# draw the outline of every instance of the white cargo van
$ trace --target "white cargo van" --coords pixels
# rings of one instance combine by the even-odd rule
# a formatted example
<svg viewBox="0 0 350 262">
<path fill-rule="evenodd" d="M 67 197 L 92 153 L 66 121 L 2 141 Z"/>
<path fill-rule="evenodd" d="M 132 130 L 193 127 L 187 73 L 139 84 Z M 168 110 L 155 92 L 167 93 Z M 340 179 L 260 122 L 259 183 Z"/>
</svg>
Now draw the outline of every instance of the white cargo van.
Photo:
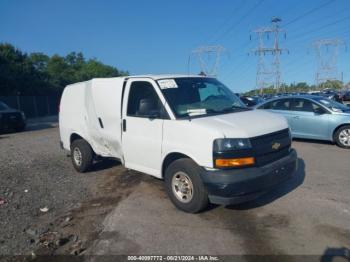
<svg viewBox="0 0 350 262">
<path fill-rule="evenodd" d="M 67 86 L 63 93 L 60 105 L 59 123 L 62 148 L 70 151 L 73 164 L 77 171 L 86 172 L 92 164 L 95 157 L 111 157 L 119 159 L 126 168 L 139 171 L 165 180 L 166 191 L 174 205 L 183 211 L 195 213 L 205 208 L 209 202 L 226 205 L 249 201 L 274 188 L 292 176 L 296 169 L 297 163 L 296 153 L 291 147 L 291 138 L 287 122 L 283 117 L 267 112 L 250 110 L 226 87 L 215 78 L 196 76 L 160 75 L 162 76 L 138 76 L 96 79 Z"/>
</svg>

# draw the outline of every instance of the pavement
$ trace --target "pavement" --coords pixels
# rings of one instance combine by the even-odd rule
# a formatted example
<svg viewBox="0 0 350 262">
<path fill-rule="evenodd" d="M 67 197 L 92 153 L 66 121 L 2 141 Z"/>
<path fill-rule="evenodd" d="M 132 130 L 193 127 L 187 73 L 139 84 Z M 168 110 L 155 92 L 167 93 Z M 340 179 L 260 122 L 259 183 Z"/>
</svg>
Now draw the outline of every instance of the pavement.
<svg viewBox="0 0 350 262">
<path fill-rule="evenodd" d="M 282 187 L 252 203 L 230 207 L 215 207 L 200 214 L 186 214 L 175 209 L 168 199 L 161 183 L 143 182 L 107 216 L 103 223 L 104 230 L 91 248 L 91 254 L 204 254 L 218 255 L 233 254 L 253 254 L 266 255 L 270 254 L 285 255 L 320 255 L 324 253 L 330 248 L 350 247 L 350 194 L 349 187 L 350 183 L 349 168 L 348 164 L 350 153 L 331 144 L 295 141 L 292 146 L 297 149 L 299 157 L 299 168 L 295 178 L 285 183 Z"/>
<path fill-rule="evenodd" d="M 213 205 L 207 210 L 199 214 L 188 214 L 177 210 L 167 198 L 162 181 L 143 174 L 124 169 L 118 162 L 110 160 L 97 163 L 92 171 L 86 174 L 79 174 L 75 172 L 66 153 L 58 148 L 59 134 L 56 124 L 45 123 L 41 126 L 25 132 L 0 135 L 0 198 L 5 198 L 8 202 L 0 207 L 0 254 L 28 254 L 35 252 L 54 254 L 71 254 L 75 252 L 83 254 L 100 255 L 126 254 L 179 255 L 191 254 L 230 255 L 252 254 L 263 255 L 317 255 L 343 252 L 350 247 L 350 180 L 349 163 L 350 151 L 328 143 L 304 141 L 294 141 L 293 146 L 297 151 L 299 159 L 299 167 L 295 176 L 277 189 L 250 203 L 227 207 Z M 41 237 L 48 232 L 55 232 L 62 237 L 69 236 L 67 243 L 44 246 Z M 43 207 L 48 207 L 49 211 L 44 213 L 39 210 Z"/>
</svg>

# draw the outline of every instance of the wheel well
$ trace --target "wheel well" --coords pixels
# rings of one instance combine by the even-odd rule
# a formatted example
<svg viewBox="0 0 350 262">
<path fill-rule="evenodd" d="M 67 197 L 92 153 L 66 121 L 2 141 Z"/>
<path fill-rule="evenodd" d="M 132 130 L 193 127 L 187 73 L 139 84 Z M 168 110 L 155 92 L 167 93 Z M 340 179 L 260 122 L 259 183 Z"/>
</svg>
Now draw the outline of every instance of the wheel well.
<svg viewBox="0 0 350 262">
<path fill-rule="evenodd" d="M 73 133 L 70 137 L 70 146 L 75 140 L 82 139 L 87 143 L 88 143 L 92 150 L 94 158 L 96 155 L 97 157 L 97 155 L 89 142 L 85 139 L 79 135 L 75 133 Z"/>
<path fill-rule="evenodd" d="M 175 161 L 182 158 L 190 158 L 190 157 L 184 154 L 178 153 L 169 153 L 171 154 L 167 155 L 163 162 L 162 169 L 162 177 L 164 177 L 165 171 L 170 164 Z"/>
<path fill-rule="evenodd" d="M 332 135 L 333 141 L 334 143 L 335 139 L 335 135 L 336 133 L 341 127 L 346 126 L 350 126 L 350 124 L 346 123 L 347 124 L 343 124 L 335 128 L 335 130 L 333 132 L 333 137 Z"/>
<path fill-rule="evenodd" d="M 81 136 L 75 133 L 73 133 L 70 137 L 70 144 L 72 144 L 75 140 L 79 139 L 83 139 Z"/>
</svg>

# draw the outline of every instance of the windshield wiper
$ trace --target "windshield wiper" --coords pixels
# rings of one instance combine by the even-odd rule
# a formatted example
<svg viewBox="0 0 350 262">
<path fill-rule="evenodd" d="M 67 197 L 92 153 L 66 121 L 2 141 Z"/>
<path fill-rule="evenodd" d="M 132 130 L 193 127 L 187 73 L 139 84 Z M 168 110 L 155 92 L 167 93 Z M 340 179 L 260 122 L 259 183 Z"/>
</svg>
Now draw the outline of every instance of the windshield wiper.
<svg viewBox="0 0 350 262">
<path fill-rule="evenodd" d="M 251 109 L 246 107 L 233 105 L 232 106 L 225 108 L 221 110 L 217 110 L 209 108 L 210 109 L 206 109 L 205 108 L 206 112 L 205 114 L 191 114 L 191 112 L 187 112 L 183 114 L 182 114 L 178 117 L 187 117 L 190 119 L 192 118 L 190 117 L 202 116 L 214 114 L 218 114 L 222 113 L 233 112 L 237 110 L 244 110 L 248 111 L 249 110 L 253 110 Z"/>
<path fill-rule="evenodd" d="M 225 108 L 219 111 L 222 112 L 229 112 L 239 110 L 251 110 L 251 109 L 246 107 L 233 105 L 230 107 Z"/>
<path fill-rule="evenodd" d="M 178 116 L 182 118 L 186 117 L 190 119 L 193 117 L 203 116 L 219 114 L 223 112 L 224 111 L 211 109 L 206 109 L 206 113 L 202 114 L 192 114 L 189 112 L 184 113 Z"/>
</svg>

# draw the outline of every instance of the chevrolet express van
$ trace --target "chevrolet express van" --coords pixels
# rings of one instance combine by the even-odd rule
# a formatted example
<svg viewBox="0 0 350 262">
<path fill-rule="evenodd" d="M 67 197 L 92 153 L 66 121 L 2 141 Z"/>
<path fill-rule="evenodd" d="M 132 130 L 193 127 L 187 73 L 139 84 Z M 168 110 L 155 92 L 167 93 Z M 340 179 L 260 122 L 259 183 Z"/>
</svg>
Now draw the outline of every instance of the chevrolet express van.
<svg viewBox="0 0 350 262">
<path fill-rule="evenodd" d="M 195 213 L 205 209 L 209 202 L 217 204 L 227 205 L 250 201 L 278 186 L 294 174 L 297 166 L 297 154 L 291 147 L 291 136 L 287 122 L 283 117 L 267 112 L 248 109 L 233 92 L 215 78 L 199 76 L 177 75 L 137 76 L 97 79 L 70 85 L 66 87 L 61 98 L 59 120 L 61 146 L 70 152 L 73 165 L 78 172 L 88 171 L 96 157 L 110 157 L 119 159 L 126 168 L 138 171 L 164 180 L 167 193 L 175 206 L 183 211 Z"/>
</svg>

